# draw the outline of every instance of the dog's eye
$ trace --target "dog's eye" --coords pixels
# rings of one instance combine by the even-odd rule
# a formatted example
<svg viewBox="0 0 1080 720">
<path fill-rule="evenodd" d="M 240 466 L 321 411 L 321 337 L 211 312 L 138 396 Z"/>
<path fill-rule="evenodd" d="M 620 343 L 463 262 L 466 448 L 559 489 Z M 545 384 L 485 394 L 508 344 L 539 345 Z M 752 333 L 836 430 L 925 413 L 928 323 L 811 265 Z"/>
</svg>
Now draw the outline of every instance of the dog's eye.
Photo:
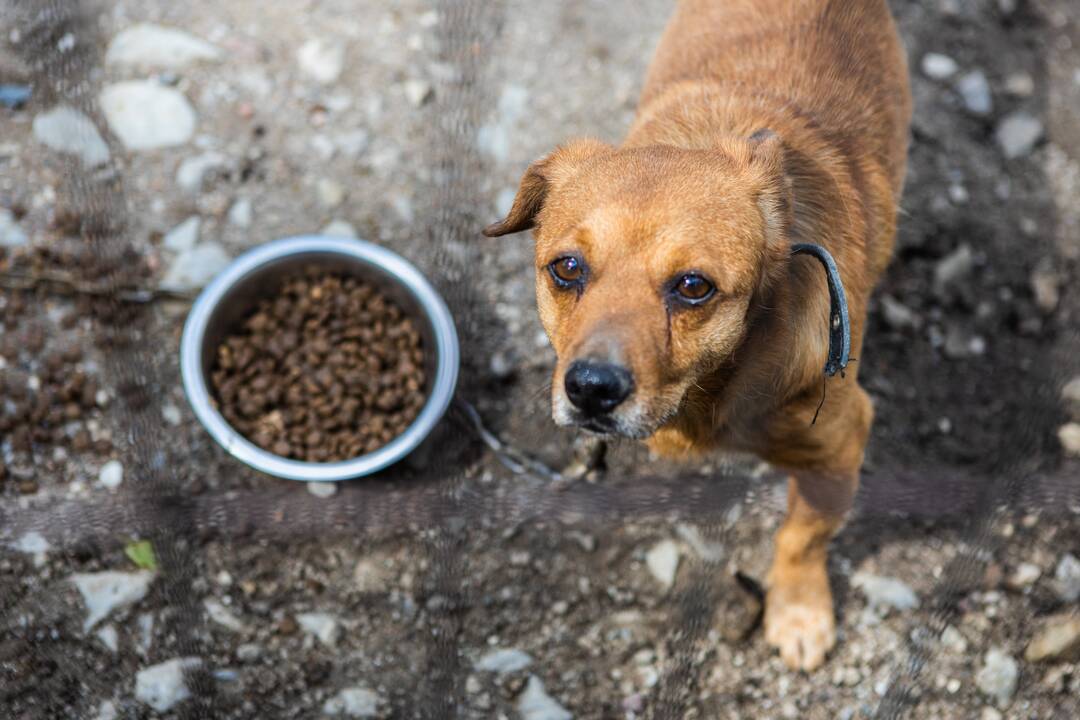
<svg viewBox="0 0 1080 720">
<path fill-rule="evenodd" d="M 715 290 L 715 286 L 703 276 L 691 272 L 678 278 L 674 286 L 674 291 L 680 299 L 691 304 L 701 303 L 711 297 Z"/>
<path fill-rule="evenodd" d="M 556 282 L 562 286 L 565 287 L 579 283 L 584 277 L 584 270 L 582 261 L 575 257 L 571 256 L 566 256 L 556 260 L 549 265 L 549 270 Z"/>
</svg>

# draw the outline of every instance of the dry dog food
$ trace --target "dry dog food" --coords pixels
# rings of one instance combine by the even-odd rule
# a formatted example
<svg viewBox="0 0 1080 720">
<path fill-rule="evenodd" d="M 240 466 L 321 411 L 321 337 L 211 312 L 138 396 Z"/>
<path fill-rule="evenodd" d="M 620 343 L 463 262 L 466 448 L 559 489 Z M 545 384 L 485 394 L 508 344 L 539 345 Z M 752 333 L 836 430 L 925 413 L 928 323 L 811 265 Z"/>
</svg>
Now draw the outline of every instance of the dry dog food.
<svg viewBox="0 0 1080 720">
<path fill-rule="evenodd" d="M 277 296 L 263 300 L 237 331 L 219 346 L 211 378 L 219 409 L 230 424 L 259 447 L 284 457 L 313 462 L 343 461 L 379 449 L 405 430 L 416 417 L 424 403 L 425 370 L 421 337 L 410 317 L 372 286 L 353 277 L 342 277 L 312 269 L 285 281 Z"/>
</svg>

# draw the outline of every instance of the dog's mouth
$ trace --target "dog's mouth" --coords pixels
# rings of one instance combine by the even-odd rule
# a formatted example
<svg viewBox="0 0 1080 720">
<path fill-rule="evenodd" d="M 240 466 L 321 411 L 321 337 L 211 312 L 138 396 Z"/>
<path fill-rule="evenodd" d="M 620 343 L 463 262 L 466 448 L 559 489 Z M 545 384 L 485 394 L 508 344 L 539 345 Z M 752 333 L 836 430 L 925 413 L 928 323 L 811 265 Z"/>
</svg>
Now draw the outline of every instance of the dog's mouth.
<svg viewBox="0 0 1080 720">
<path fill-rule="evenodd" d="M 592 433 L 600 435 L 609 436 L 618 435 L 618 423 L 611 417 L 605 416 L 603 417 L 592 417 L 581 420 L 578 424 L 581 428 Z"/>
</svg>

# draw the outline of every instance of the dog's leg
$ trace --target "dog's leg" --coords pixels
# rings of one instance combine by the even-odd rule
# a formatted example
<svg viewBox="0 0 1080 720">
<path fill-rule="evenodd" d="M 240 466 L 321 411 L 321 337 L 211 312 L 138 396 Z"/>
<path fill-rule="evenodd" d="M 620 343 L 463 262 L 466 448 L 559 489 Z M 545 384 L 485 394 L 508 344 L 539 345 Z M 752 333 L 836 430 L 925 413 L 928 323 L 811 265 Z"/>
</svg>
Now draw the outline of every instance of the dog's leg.
<svg viewBox="0 0 1080 720">
<path fill-rule="evenodd" d="M 812 670 L 821 665 L 836 639 L 833 603 L 826 567 L 828 543 L 843 523 L 844 512 L 837 512 L 833 502 L 843 505 L 846 496 L 849 505 L 857 485 L 857 473 L 846 477 L 816 478 L 799 472 L 789 480 L 787 518 L 776 536 L 774 561 L 767 580 L 768 587 L 764 623 L 766 641 L 779 650 L 782 659 L 791 669 Z M 815 493 L 811 489 L 822 484 L 829 484 L 830 503 L 816 503 Z"/>
<path fill-rule="evenodd" d="M 806 420 L 810 407 L 794 408 L 781 424 L 788 431 L 781 445 L 784 449 L 771 459 L 790 470 L 787 516 L 775 539 L 775 556 L 767 581 L 766 611 L 764 621 L 766 642 L 778 649 L 785 664 L 794 669 L 813 670 L 821 665 L 836 639 L 834 609 L 827 571 L 827 551 L 830 540 L 840 528 L 853 504 L 873 412 L 869 399 L 859 386 L 852 385 L 833 397 L 828 415 L 823 414 L 818 426 L 810 427 Z"/>
</svg>

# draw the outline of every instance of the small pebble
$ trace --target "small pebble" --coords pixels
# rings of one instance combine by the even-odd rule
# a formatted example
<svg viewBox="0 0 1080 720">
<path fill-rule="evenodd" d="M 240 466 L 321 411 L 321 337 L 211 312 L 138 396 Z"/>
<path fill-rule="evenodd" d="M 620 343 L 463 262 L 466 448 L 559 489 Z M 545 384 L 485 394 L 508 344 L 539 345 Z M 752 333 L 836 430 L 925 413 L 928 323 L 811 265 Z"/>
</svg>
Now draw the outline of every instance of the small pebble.
<svg viewBox="0 0 1080 720">
<path fill-rule="evenodd" d="M 921 68 L 924 74 L 931 79 L 940 80 L 944 80 L 950 78 L 958 72 L 959 68 L 955 60 L 946 55 L 938 53 L 927 53 L 921 60 Z"/>
<path fill-rule="evenodd" d="M 990 84 L 985 74 L 980 70 L 976 70 L 962 76 L 957 82 L 956 87 L 961 96 L 968 111 L 976 115 L 984 116 L 991 113 L 993 106 Z"/>
<path fill-rule="evenodd" d="M 1080 597 L 1080 561 L 1072 553 L 1065 553 L 1058 562 L 1055 571 L 1055 582 L 1059 596 L 1066 603 L 1076 602 Z"/>
<path fill-rule="evenodd" d="M 187 143 L 195 133 L 197 122 L 196 113 L 184 95 L 176 89 L 163 86 L 151 80 L 135 80 L 108 85 L 102 90 L 99 99 L 101 109 L 111 130 L 130 151 L 147 151 L 176 146 Z"/>
<path fill-rule="evenodd" d="M 1016 689 L 1019 672 L 1017 662 L 1010 656 L 999 648 L 992 648 L 986 654 L 983 665 L 976 675 L 976 685 L 984 694 L 996 700 L 999 706 L 1005 706 L 1010 702 Z"/>
<path fill-rule="evenodd" d="M 185 682 L 185 671 L 201 665 L 201 659 L 188 657 L 170 660 L 141 670 L 136 674 L 135 691 L 135 698 L 151 707 L 159 713 L 167 712 L 181 702 L 192 696 Z"/>
<path fill-rule="evenodd" d="M 1043 136 L 1045 128 L 1039 119 L 1023 111 L 1018 111 L 1008 116 L 999 124 L 995 133 L 996 140 L 1006 159 L 1012 160 L 1028 155 Z"/>
<path fill-rule="evenodd" d="M 651 574 L 661 585 L 665 590 L 670 589 L 674 584 L 680 560 L 680 552 L 677 544 L 671 540 L 663 540 L 652 547 L 646 554 L 645 558 L 647 567 Z"/>
<path fill-rule="evenodd" d="M 338 490 L 338 483 L 330 482 L 308 482 L 307 489 L 310 494 L 320 498 L 328 498 L 337 494 Z"/>
<path fill-rule="evenodd" d="M 1080 659 L 1080 616 L 1072 614 L 1048 618 L 1043 621 L 1040 628 L 1031 641 L 1025 652 L 1025 660 L 1032 662 L 1072 662 Z"/>
<path fill-rule="evenodd" d="M 351 687 L 343 690 L 324 704 L 322 714 L 330 716 L 340 716 L 360 718 L 374 718 L 378 716 L 379 695 L 366 687 Z"/>
<path fill-rule="evenodd" d="M 332 84 L 339 79 L 344 69 L 346 52 L 345 43 L 320 39 L 312 39 L 303 44 L 297 52 L 297 59 L 302 72 L 320 84 L 327 85 Z"/>
<path fill-rule="evenodd" d="M 122 464 L 116 460 L 110 460 L 103 465 L 99 473 L 99 480 L 103 486 L 110 489 L 114 489 L 120 486 L 123 480 L 124 469 Z"/>
<path fill-rule="evenodd" d="M 1058 437 L 1065 454 L 1072 457 L 1080 457 L 1080 423 L 1075 422 L 1071 422 L 1062 426 L 1058 432 Z"/>
</svg>

